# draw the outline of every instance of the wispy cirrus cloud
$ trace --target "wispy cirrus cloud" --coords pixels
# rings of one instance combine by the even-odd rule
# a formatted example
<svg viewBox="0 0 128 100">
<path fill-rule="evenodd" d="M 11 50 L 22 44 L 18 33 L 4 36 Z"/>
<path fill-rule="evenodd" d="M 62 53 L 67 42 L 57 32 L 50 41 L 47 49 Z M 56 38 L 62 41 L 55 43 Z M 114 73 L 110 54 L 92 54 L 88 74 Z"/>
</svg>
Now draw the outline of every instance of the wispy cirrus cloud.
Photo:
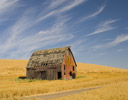
<svg viewBox="0 0 128 100">
<path fill-rule="evenodd" d="M 125 35 L 123 34 L 118 36 L 114 39 L 114 40 L 105 44 L 104 44 L 99 45 L 92 47 L 97 49 L 100 48 L 107 48 L 112 47 L 124 42 L 128 41 L 128 35 L 126 33 Z"/>
<path fill-rule="evenodd" d="M 20 0 L 0 0 L 0 15 L 6 11 L 10 9 L 11 6 L 12 8 L 14 4 L 18 1 Z"/>
<path fill-rule="evenodd" d="M 83 45 L 83 44 L 85 41 L 85 39 L 80 39 L 82 40 L 77 40 L 70 44 L 70 46 L 71 46 L 74 53 L 76 53 L 76 52 L 85 50 L 86 45 Z"/>
<path fill-rule="evenodd" d="M 46 30 L 41 30 L 32 35 L 31 34 L 26 36 L 24 36 L 20 34 L 12 34 L 10 38 L 11 39 L 9 39 L 2 45 L 0 46 L 2 47 L 1 54 L 11 50 L 14 48 L 18 50 L 14 51 L 10 52 L 10 53 L 9 57 L 12 58 L 17 58 L 18 56 L 16 55 L 20 55 L 22 59 L 23 55 L 22 57 L 23 54 L 27 54 L 27 52 L 32 52 L 30 51 L 35 50 L 39 48 L 44 47 L 48 45 L 51 46 L 49 45 L 54 45 L 61 42 L 61 43 L 68 40 L 72 39 L 74 37 L 73 34 L 64 33 L 66 28 L 66 23 L 68 20 L 68 18 L 63 18 L 63 20 L 61 19 L 63 21 L 60 21 L 60 20 L 55 23 L 52 27 Z M 22 23 L 22 28 L 24 25 L 24 23 Z M 22 38 L 20 37 L 21 35 L 22 37 Z M 22 30 L 21 32 L 23 32 Z M 13 31 L 13 28 L 12 29 Z"/>
<path fill-rule="evenodd" d="M 42 21 L 47 18 L 52 17 L 50 16 L 55 16 L 55 15 L 63 13 L 70 10 L 75 7 L 82 3 L 88 1 L 86 0 L 75 0 L 70 2 L 66 5 L 64 6 L 62 6 L 62 7 L 55 10 L 53 10 L 49 12 L 46 12 L 48 13 L 44 15 L 46 16 L 40 16 L 37 20 L 37 22 Z M 54 2 L 50 5 L 55 5 Z M 56 4 L 57 6 L 59 5 L 57 4 Z M 50 6 L 49 6 L 50 8 L 52 7 Z M 60 4 L 63 2 L 59 3 Z M 44 14 L 44 13 L 43 12 L 43 14 Z"/>
<path fill-rule="evenodd" d="M 117 35 L 116 39 L 106 45 L 111 46 L 117 45 L 123 42 L 128 41 L 128 35 L 126 35 L 123 34 L 118 36 Z"/>
<path fill-rule="evenodd" d="M 33 50 L 35 50 L 49 45 L 54 45 L 58 43 L 63 43 L 61 42 L 67 41 L 73 38 L 74 36 L 72 33 L 68 34 L 67 29 L 67 24 L 66 24 L 70 19 L 70 17 L 60 16 L 62 15 L 56 15 L 57 20 L 54 21 L 56 22 L 52 24 L 52 27 L 50 27 L 47 29 L 41 29 L 37 31 L 30 33 L 28 30 L 34 26 L 39 24 L 35 21 L 32 20 L 36 20 L 37 17 L 30 16 L 33 14 L 34 16 L 34 13 L 31 13 L 31 9 L 28 9 L 30 10 L 24 12 L 24 14 L 20 17 L 19 18 L 15 23 L 4 32 L 5 34 L 9 35 L 9 36 L 4 43 L 0 43 L 1 47 L 0 48 L 1 53 L 0 51 L 1 56 L 9 51 L 10 51 L 8 58 L 18 58 L 18 56 L 25 58 L 25 55 L 30 53 Z M 15 51 L 12 50 L 15 48 Z M 29 53 L 27 53 L 28 51 Z"/>
<path fill-rule="evenodd" d="M 54 45 L 58 43 L 63 43 L 61 42 L 67 41 L 73 38 L 74 37 L 73 34 L 64 33 L 64 31 L 66 28 L 66 26 L 65 25 L 68 20 L 67 18 L 64 19 L 63 17 L 63 21 L 60 21 L 60 20 L 55 23 L 52 27 L 46 30 L 41 30 L 32 36 L 30 36 L 30 35 L 26 37 L 26 36 L 24 37 L 16 43 L 13 42 L 14 44 L 12 48 L 14 48 L 14 47 L 18 49 L 17 51 L 11 53 L 10 58 L 15 57 L 16 59 L 17 55 L 16 57 L 17 53 L 18 55 L 27 54 L 27 52 L 28 52 L 44 47 L 50 45 L 48 46 L 53 45 Z M 15 41 L 17 40 L 16 38 Z"/>
<path fill-rule="evenodd" d="M 97 11 L 89 15 L 84 17 L 85 18 L 80 19 L 79 23 L 87 20 L 91 18 L 93 18 L 97 16 L 98 15 L 103 12 L 103 11 L 106 6 L 106 4 L 102 5 L 100 8 L 99 7 Z"/>
<path fill-rule="evenodd" d="M 59 6 L 68 0 L 53 0 L 48 7 L 48 9 L 53 9 Z"/>
<path fill-rule="evenodd" d="M 4 22 L 10 19 L 6 17 L 9 17 L 6 15 L 7 16 L 3 16 L 6 14 L 12 9 L 16 7 L 16 3 L 20 0 L 11 0 L 13 1 L 9 0 L 0 0 L 0 25 Z"/>
<path fill-rule="evenodd" d="M 9 54 L 7 52 L 8 58 L 16 58 L 20 56 L 22 59 L 22 57 L 25 58 L 25 55 L 29 54 L 33 49 L 34 50 L 50 45 L 54 45 L 58 43 L 63 43 L 61 42 L 67 41 L 75 37 L 74 36 L 72 33 L 68 34 L 69 33 L 65 30 L 68 30 L 67 23 L 70 19 L 70 17 L 61 16 L 61 13 L 68 11 L 85 1 L 88 1 L 86 0 L 76 0 L 68 2 L 65 5 L 55 9 L 54 8 L 66 2 L 66 0 L 60 1 L 58 0 L 58 2 L 51 2 L 50 5 L 48 5 L 46 9 L 40 13 L 36 14 L 38 15 L 36 17 L 35 14 L 37 10 L 31 9 L 27 9 L 17 20 L 12 26 L 5 30 L 4 34 L 5 33 L 7 37 L 6 36 L 5 42 L 1 42 L 0 45 L 1 45 L 0 49 L 1 53 L 0 51 L 1 56 L 5 54 L 6 52 L 10 51 Z M 56 17 L 56 21 L 55 19 L 54 22 L 51 27 L 49 27 L 46 29 L 35 30 L 34 32 L 28 30 L 34 27 L 35 25 L 37 26 L 44 20 L 51 16 L 52 16 Z M 15 0 L 16 3 L 17 0 Z M 15 51 L 13 50 L 14 48 L 15 50 Z M 29 53 L 27 53 L 28 51 Z"/>
<path fill-rule="evenodd" d="M 89 36 L 102 33 L 103 32 L 109 31 L 115 29 L 117 27 L 112 27 L 114 26 L 110 25 L 118 21 L 117 20 L 117 19 L 112 19 L 114 20 L 108 20 L 100 23 L 93 32 L 87 35 L 88 36 Z"/>
</svg>

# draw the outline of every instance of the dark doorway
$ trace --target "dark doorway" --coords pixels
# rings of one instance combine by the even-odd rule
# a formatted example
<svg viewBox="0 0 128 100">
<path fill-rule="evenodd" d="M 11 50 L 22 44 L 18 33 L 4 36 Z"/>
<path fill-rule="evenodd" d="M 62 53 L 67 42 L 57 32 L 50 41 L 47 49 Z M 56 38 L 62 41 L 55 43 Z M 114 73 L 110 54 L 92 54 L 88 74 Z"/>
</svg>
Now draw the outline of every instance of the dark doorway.
<svg viewBox="0 0 128 100">
<path fill-rule="evenodd" d="M 46 71 L 41 71 L 41 77 L 42 79 L 46 79 Z"/>
<path fill-rule="evenodd" d="M 73 80 L 74 79 L 76 78 L 76 74 L 74 72 L 72 75 Z"/>
<path fill-rule="evenodd" d="M 61 72 L 58 72 L 58 79 L 61 79 L 62 77 Z"/>
<path fill-rule="evenodd" d="M 70 76 L 72 76 L 72 72 L 70 71 L 69 75 L 70 73 Z"/>
</svg>

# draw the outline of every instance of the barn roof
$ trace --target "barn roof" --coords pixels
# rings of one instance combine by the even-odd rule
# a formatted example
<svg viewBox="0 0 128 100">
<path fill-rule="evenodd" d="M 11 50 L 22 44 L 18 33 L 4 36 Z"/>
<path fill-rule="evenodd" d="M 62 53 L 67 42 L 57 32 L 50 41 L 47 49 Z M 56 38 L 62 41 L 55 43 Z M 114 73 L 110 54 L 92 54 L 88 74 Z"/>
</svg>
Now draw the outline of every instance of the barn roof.
<svg viewBox="0 0 128 100">
<path fill-rule="evenodd" d="M 62 65 L 63 59 L 64 59 L 64 55 L 67 50 L 70 50 L 71 51 L 69 46 L 67 47 L 58 48 L 48 49 L 35 51 L 30 58 L 28 63 L 27 68 L 29 68 L 42 66 L 46 65 L 44 66 L 52 66 L 50 65 L 55 66 Z M 75 59 L 74 60 L 75 62 Z"/>
</svg>

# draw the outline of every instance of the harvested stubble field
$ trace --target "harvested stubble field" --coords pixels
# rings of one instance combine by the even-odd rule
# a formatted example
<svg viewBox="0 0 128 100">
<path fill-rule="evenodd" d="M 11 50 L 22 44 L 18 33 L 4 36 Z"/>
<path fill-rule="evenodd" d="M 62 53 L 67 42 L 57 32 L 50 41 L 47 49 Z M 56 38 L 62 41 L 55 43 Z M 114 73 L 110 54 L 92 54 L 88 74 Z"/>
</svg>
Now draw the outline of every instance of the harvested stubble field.
<svg viewBox="0 0 128 100">
<path fill-rule="evenodd" d="M 103 86 L 103 88 L 91 91 L 85 92 L 75 95 L 68 96 L 59 98 L 56 99 L 59 100 L 86 100 L 128 100 L 128 70 L 103 66 L 95 65 L 91 64 L 77 63 L 78 67 L 77 68 L 77 79 L 67 80 L 51 80 L 53 81 L 45 80 L 36 80 L 20 79 L 17 77 L 25 76 L 26 72 L 25 68 L 28 61 L 29 60 L 6 60 L 2 59 L 4 60 L 0 60 L 0 99 L 3 100 L 11 100 L 25 96 L 40 94 L 46 93 L 50 93 L 54 92 L 70 90 L 98 86 Z"/>
</svg>

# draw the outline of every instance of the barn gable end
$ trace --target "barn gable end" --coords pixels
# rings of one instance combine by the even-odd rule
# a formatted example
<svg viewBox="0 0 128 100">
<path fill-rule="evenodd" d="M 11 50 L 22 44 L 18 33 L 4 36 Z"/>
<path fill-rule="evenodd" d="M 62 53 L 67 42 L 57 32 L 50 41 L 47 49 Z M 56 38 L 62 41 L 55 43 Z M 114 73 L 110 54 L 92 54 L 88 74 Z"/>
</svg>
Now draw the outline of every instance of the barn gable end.
<svg viewBox="0 0 128 100">
<path fill-rule="evenodd" d="M 62 65 L 62 73 L 63 79 L 77 78 L 76 77 L 76 69 L 77 65 L 75 61 L 74 57 L 71 51 L 71 49 L 70 49 L 67 51 L 66 52 L 64 56 L 64 59 Z"/>
</svg>

